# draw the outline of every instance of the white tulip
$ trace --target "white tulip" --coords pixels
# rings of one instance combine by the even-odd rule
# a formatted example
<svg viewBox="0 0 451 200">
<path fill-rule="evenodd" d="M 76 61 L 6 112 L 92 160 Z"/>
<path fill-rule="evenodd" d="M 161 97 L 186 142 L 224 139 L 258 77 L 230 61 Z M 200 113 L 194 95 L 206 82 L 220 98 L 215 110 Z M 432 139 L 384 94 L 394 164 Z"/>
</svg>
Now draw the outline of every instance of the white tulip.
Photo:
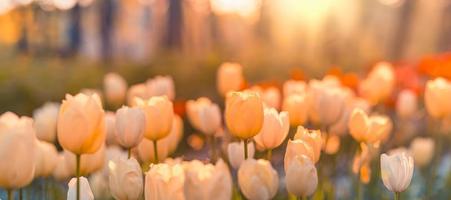
<svg viewBox="0 0 451 200">
<path fill-rule="evenodd" d="M 147 90 L 149 95 L 149 97 L 157 96 L 161 96 L 165 95 L 168 99 L 173 100 L 174 100 L 175 96 L 175 88 L 174 83 L 172 77 L 168 76 L 157 76 L 152 79 L 148 79 L 146 83 Z"/>
<path fill-rule="evenodd" d="M 37 148 L 35 173 L 35 177 L 47 177 L 52 174 L 52 173 L 56 167 L 58 159 L 58 153 L 55 146 L 53 144 L 43 141 L 36 141 L 37 143 Z"/>
<path fill-rule="evenodd" d="M 118 110 L 117 109 L 116 115 L 115 132 L 118 143 L 123 147 L 129 149 L 134 147 L 138 145 L 142 140 L 144 136 L 145 129 L 146 123 L 145 113 L 141 109 L 137 108 L 131 108 L 124 106 Z"/>
<path fill-rule="evenodd" d="M 78 200 L 94 200 L 94 196 L 91 190 L 88 180 L 84 177 L 80 177 L 80 199 Z M 77 198 L 77 178 L 72 178 L 68 184 L 67 200 L 76 200 Z"/>
<path fill-rule="evenodd" d="M 124 158 L 116 158 L 108 163 L 109 169 L 109 187 L 112 195 L 115 199 L 120 200 L 126 199 L 129 200 L 138 200 L 141 196 L 143 189 L 143 183 L 141 167 L 136 159 L 132 158 L 128 159 Z"/>
<path fill-rule="evenodd" d="M 259 133 L 253 137 L 258 146 L 262 147 L 265 149 L 273 149 L 279 146 L 284 141 L 288 134 L 290 126 L 290 121 L 288 116 L 288 112 L 282 112 L 278 113 L 274 108 L 266 108 L 264 111 L 264 117 L 263 126 Z"/>
<path fill-rule="evenodd" d="M 410 184 L 412 177 L 414 169 L 414 162 L 413 157 L 409 155 L 404 152 L 398 152 L 390 155 L 384 154 L 381 155 L 381 176 L 384 184 L 390 191 L 398 193 L 403 191 L 407 189 Z"/>
<path fill-rule="evenodd" d="M 298 156 L 294 156 L 296 157 L 290 162 L 286 168 L 286 179 L 285 179 L 288 192 L 292 193 L 298 197 L 306 197 L 312 195 L 315 191 L 317 187 L 318 181 L 317 171 L 314 164 L 311 159 L 303 155 Z"/>
<path fill-rule="evenodd" d="M 159 163 L 161 164 L 152 165 L 150 169 L 146 174 L 145 179 L 145 200 L 163 200 L 167 199 L 176 200 L 184 200 L 184 171 L 182 165 L 178 164 L 174 164 L 172 165 L 164 163 Z"/>
<path fill-rule="evenodd" d="M 257 160 L 251 158 L 243 162 L 238 171 L 238 180 L 239 186 L 242 192 L 248 199 L 253 200 L 267 200 L 272 199 L 276 195 L 278 187 L 279 181 L 277 171 L 272 167 L 270 162 L 266 160 L 261 159 Z"/>
<path fill-rule="evenodd" d="M 228 144 L 227 148 L 228 158 L 231 165 L 234 169 L 238 169 L 244 160 L 244 142 L 242 141 L 238 142 L 233 142 Z M 255 153 L 255 147 L 253 143 L 251 142 L 249 142 L 247 146 L 248 152 L 248 158 L 253 158 Z"/>
<path fill-rule="evenodd" d="M 195 100 L 189 100 L 186 104 L 188 118 L 193 126 L 195 128 L 207 135 L 214 135 L 221 127 L 221 115 L 220 110 L 218 105 L 213 103 L 206 97 L 202 97 Z"/>
</svg>

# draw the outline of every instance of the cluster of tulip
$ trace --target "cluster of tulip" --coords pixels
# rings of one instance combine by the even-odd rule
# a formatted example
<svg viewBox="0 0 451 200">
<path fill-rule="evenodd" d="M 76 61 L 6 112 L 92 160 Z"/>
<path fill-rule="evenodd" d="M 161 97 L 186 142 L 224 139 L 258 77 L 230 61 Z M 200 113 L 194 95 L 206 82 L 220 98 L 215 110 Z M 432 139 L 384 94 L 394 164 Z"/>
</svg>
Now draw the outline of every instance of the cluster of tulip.
<svg viewBox="0 0 451 200">
<path fill-rule="evenodd" d="M 351 150 L 354 158 L 348 165 L 359 181 L 357 195 L 361 198 L 361 183 L 368 183 L 373 175 L 371 164 L 381 151 L 388 151 L 380 156 L 380 175 L 386 188 L 396 194 L 395 198 L 410 185 L 415 165 L 421 167 L 427 165 L 432 160 L 437 141 L 430 138 L 413 137 L 410 148 L 387 149 L 387 143 L 396 137 L 391 133 L 395 125 L 389 115 L 385 114 L 383 103 L 394 91 L 396 78 L 392 64 L 379 62 L 355 90 L 343 85 L 338 77 L 329 75 L 320 80 L 289 80 L 284 83 L 281 93 L 277 87 L 267 87 L 255 86 L 246 88 L 241 65 L 234 63 L 223 63 L 217 73 L 217 90 L 225 98 L 224 127 L 222 121 L 221 106 L 204 97 L 186 102 L 186 116 L 193 128 L 204 134 L 209 141 L 210 159 L 186 161 L 181 158 L 168 158 L 176 149 L 183 136 L 184 129 L 182 116 L 175 114 L 172 101 L 175 97 L 174 83 L 170 77 L 160 76 L 127 88 L 127 82 L 120 76 L 111 72 L 104 77 L 104 97 L 109 104 L 122 107 L 113 112 L 105 112 L 98 91 L 83 91 L 74 96 L 68 94 L 61 104 L 48 103 L 35 111 L 33 119 L 7 112 L 0 116 L 0 158 L 5 161 L 0 166 L 0 187 L 6 189 L 9 200 L 14 197 L 13 191 L 27 186 L 35 178 L 52 176 L 59 181 L 73 177 L 68 184 L 67 199 L 87 200 L 109 195 L 117 199 L 145 199 L 149 200 L 174 199 L 231 199 L 235 194 L 234 183 L 236 180 L 240 195 L 253 200 L 275 198 L 281 182 L 290 195 L 306 199 L 320 189 L 329 198 L 333 198 L 333 194 L 327 192 L 325 180 L 335 169 L 332 165 L 339 151 L 346 148 L 343 137 L 352 137 L 356 148 Z M 444 128 L 451 120 L 451 82 L 441 78 L 427 81 L 424 97 L 427 111 Z M 417 94 L 409 90 L 400 91 L 395 111 L 398 117 L 407 121 L 416 117 L 418 110 Z M 279 173 L 274 166 L 273 150 L 280 150 L 284 154 L 283 163 L 284 176 L 279 180 Z M 256 159 L 255 151 L 266 152 L 266 156 Z M 222 148 L 216 148 L 217 144 L 223 144 L 227 157 L 222 154 Z M 235 180 L 228 164 L 237 171 Z M 128 106 L 121 104 L 126 101 Z"/>
</svg>

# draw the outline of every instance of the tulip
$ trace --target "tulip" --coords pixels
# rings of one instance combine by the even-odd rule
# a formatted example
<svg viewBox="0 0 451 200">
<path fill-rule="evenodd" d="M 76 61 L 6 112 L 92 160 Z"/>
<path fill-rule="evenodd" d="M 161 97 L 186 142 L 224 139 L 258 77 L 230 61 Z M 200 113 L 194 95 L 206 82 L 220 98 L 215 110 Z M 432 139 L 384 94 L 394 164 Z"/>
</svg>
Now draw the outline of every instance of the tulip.
<svg viewBox="0 0 451 200">
<path fill-rule="evenodd" d="M 182 165 L 178 164 L 169 164 L 164 163 L 160 164 L 152 165 L 150 169 L 146 174 L 145 179 L 145 200 L 163 200 L 167 199 L 180 200 L 184 200 L 184 171 Z"/>
<path fill-rule="evenodd" d="M 147 90 L 149 95 L 149 97 L 158 96 L 167 96 L 168 99 L 173 100 L 174 100 L 175 96 L 175 89 L 173 79 L 169 76 L 157 76 L 152 79 L 148 79 L 146 83 Z"/>
<path fill-rule="evenodd" d="M 57 180 L 62 181 L 67 179 L 73 175 L 74 175 L 74 171 L 68 166 L 69 164 L 66 160 L 65 152 L 61 152 L 59 153 L 58 154 L 55 162 L 56 164 L 56 166 L 52 174 L 53 177 Z"/>
<path fill-rule="evenodd" d="M 359 86 L 359 91 L 362 97 L 366 98 L 373 106 L 383 101 L 388 98 L 391 94 L 394 88 L 395 84 L 395 75 L 393 67 L 390 63 L 382 62 L 376 65 L 371 71 L 368 75 L 366 79 L 361 82 Z"/>
<path fill-rule="evenodd" d="M 336 135 L 332 134 L 330 134 L 327 136 L 322 138 L 326 138 L 323 140 L 324 152 L 330 155 L 337 153 L 340 147 L 340 137 Z"/>
<path fill-rule="evenodd" d="M 289 116 L 290 124 L 292 126 L 297 126 L 303 124 L 307 121 L 308 113 L 308 109 L 309 107 L 306 95 L 304 94 L 294 94 L 285 98 L 283 102 L 282 110 L 287 111 Z"/>
<path fill-rule="evenodd" d="M 243 162 L 238 171 L 238 183 L 241 190 L 245 197 L 251 200 L 267 200 L 271 199 L 276 195 L 279 183 L 277 171 L 272 167 L 270 162 L 266 160 L 261 159 L 257 160 L 253 159 L 248 159 Z"/>
<path fill-rule="evenodd" d="M 434 155 L 434 153 L 435 143 L 433 139 L 429 138 L 415 138 L 410 145 L 409 151 L 412 155 L 414 159 L 415 164 L 421 167 L 425 166 L 430 163 L 431 160 Z"/>
<path fill-rule="evenodd" d="M 184 165 L 185 175 L 184 191 L 184 195 L 186 200 L 209 200 L 213 199 L 222 200 L 230 200 L 232 197 L 232 178 L 228 168 L 226 164 L 220 159 L 216 163 L 216 165 L 208 164 L 204 164 L 197 160 L 190 161 Z"/>
<path fill-rule="evenodd" d="M 27 117 L 19 117 L 15 114 L 11 112 L 6 112 L 0 116 L 0 158 L 2 158 L 2 163 L 0 166 L 0 186 L 8 191 L 8 196 L 12 197 L 11 189 L 14 189 L 23 187 L 31 183 L 35 173 L 36 155 L 36 138 L 32 119 Z"/>
<path fill-rule="evenodd" d="M 56 167 L 58 159 L 58 153 L 55 146 L 53 144 L 43 141 L 38 141 L 37 139 L 36 144 L 36 159 L 35 164 L 36 162 L 35 171 L 35 177 L 46 177 L 50 176 Z"/>
<path fill-rule="evenodd" d="M 272 150 L 280 145 L 284 141 L 288 134 L 290 125 L 289 122 L 288 112 L 281 112 L 280 114 L 273 108 L 264 108 L 264 117 L 263 126 L 259 133 L 253 137 L 258 146 L 268 150 L 268 159 L 270 159 L 270 155 Z"/>
<path fill-rule="evenodd" d="M 405 190 L 410 184 L 413 173 L 414 168 L 414 164 L 413 157 L 409 155 L 404 152 L 399 153 L 391 154 L 392 155 L 382 154 L 380 159 L 381 165 L 381 176 L 384 184 L 386 188 L 395 193 L 395 199 L 399 199 L 399 193 Z"/>
<path fill-rule="evenodd" d="M 306 141 L 298 139 L 294 140 L 289 140 L 287 146 L 284 159 L 284 163 L 285 171 L 289 170 L 287 168 L 293 159 L 297 156 L 303 155 L 307 157 L 313 161 L 311 162 L 317 162 L 316 158 L 318 158 L 319 161 L 319 157 L 320 156 L 316 157 L 313 147 L 309 145 Z"/>
<path fill-rule="evenodd" d="M 451 82 L 445 79 L 440 77 L 433 80 L 427 81 L 424 95 L 425 99 L 425 105 L 428 112 L 432 117 L 439 118 L 444 118 L 451 114 L 451 106 L 449 102 L 451 98 Z"/>
<path fill-rule="evenodd" d="M 412 116 L 417 110 L 417 97 L 415 93 L 409 90 L 404 90 L 399 93 L 398 99 L 396 103 L 396 111 L 399 117 L 400 116 L 402 118 L 407 118 Z"/>
<path fill-rule="evenodd" d="M 120 200 L 124 199 L 133 200 L 138 200 L 141 196 L 143 188 L 143 183 L 141 167 L 136 159 L 132 158 L 128 159 L 122 158 L 116 158 L 108 163 L 109 171 L 109 187 L 112 195 L 115 199 Z"/>
<path fill-rule="evenodd" d="M 242 141 L 240 142 L 233 142 L 228 144 L 227 149 L 228 158 L 231 165 L 234 169 L 238 169 L 244 160 L 243 151 L 244 153 L 244 142 Z M 250 145 L 247 146 L 248 157 L 252 158 L 254 157 L 255 149 L 254 145 L 251 141 Z"/>
<path fill-rule="evenodd" d="M 34 126 L 36 133 L 37 139 L 42 140 L 53 143 L 55 141 L 56 135 L 57 120 L 58 116 L 58 112 L 60 105 L 56 103 L 47 103 L 42 106 L 42 107 L 37 109 L 33 112 Z"/>
<path fill-rule="evenodd" d="M 306 197 L 312 195 L 315 191 L 317 187 L 318 182 L 318 178 L 317 171 L 314 164 L 311 159 L 303 155 L 296 155 L 293 159 L 286 167 L 285 165 L 286 173 L 286 177 L 285 181 L 288 192 L 293 194 L 299 197 Z"/>
<path fill-rule="evenodd" d="M 323 141 L 322 140 L 321 132 L 318 130 L 310 130 L 306 129 L 302 126 L 298 126 L 296 133 L 294 137 L 294 140 L 301 140 L 306 143 L 312 148 L 313 152 L 313 160 L 315 163 L 319 161 Z"/>
<path fill-rule="evenodd" d="M 109 189 L 109 183 L 108 176 L 105 176 L 103 172 L 100 171 L 93 174 L 92 173 L 88 179 L 88 180 L 92 189 L 93 194 L 95 199 L 112 199 L 111 193 Z"/>
<path fill-rule="evenodd" d="M 343 111 L 345 104 L 346 93 L 340 88 L 323 88 L 320 92 L 317 101 L 314 105 L 318 113 L 319 118 L 322 125 L 329 126 L 338 121 Z"/>
<path fill-rule="evenodd" d="M 189 100 L 186 105 L 188 118 L 193 126 L 200 131 L 208 136 L 209 135 L 214 135 L 221 127 L 221 115 L 220 110 L 217 104 L 212 103 L 209 99 L 205 97 L 201 97 L 195 101 Z"/>
<path fill-rule="evenodd" d="M 88 180 L 84 177 L 80 177 L 78 178 L 72 178 L 68 184 L 67 200 L 94 200 L 94 196 L 91 190 Z"/>
<path fill-rule="evenodd" d="M 57 127 L 58 132 L 57 136 L 59 142 L 63 148 L 75 154 L 76 159 L 76 168 L 75 166 L 77 180 L 79 180 L 80 174 L 80 158 L 81 154 L 90 154 L 98 151 L 105 140 L 105 135 L 104 112 L 99 98 L 96 94 L 90 95 L 86 95 L 81 93 L 74 96 L 66 95 L 66 100 L 63 100 L 59 113 Z M 79 189 L 77 189 L 77 199 L 79 199 Z M 78 182 L 77 187 L 80 186 Z"/>
<path fill-rule="evenodd" d="M 106 140 L 106 144 L 109 145 L 116 145 L 118 144 L 118 140 L 116 136 L 116 126 L 115 128 L 116 121 L 116 117 L 114 113 L 112 112 L 107 111 L 105 114 L 105 119 L 104 117 L 105 123 Z"/>
<path fill-rule="evenodd" d="M 142 83 L 140 84 L 132 85 L 128 91 L 127 94 L 127 104 L 130 106 L 135 106 L 136 104 L 135 100 L 138 98 L 142 99 L 146 99 L 150 97 L 149 96 L 146 85 Z"/>
<path fill-rule="evenodd" d="M 168 100 L 167 96 L 155 96 L 146 101 L 138 98 L 136 102 L 139 108 L 143 110 L 146 116 L 146 129 L 144 133 L 144 137 L 145 137 L 153 142 L 155 161 L 157 163 L 159 162 L 158 157 L 157 145 L 157 141 L 165 137 L 169 134 L 172 127 L 173 117 L 173 107 L 172 102 Z"/>
<path fill-rule="evenodd" d="M 307 89 L 306 83 L 303 81 L 291 80 L 287 80 L 283 85 L 283 94 L 285 98 L 286 98 L 294 94 L 302 95 L 306 93 Z"/>
<path fill-rule="evenodd" d="M 244 85 L 245 81 L 243 76 L 242 67 L 240 64 L 236 63 L 223 63 L 219 68 L 217 72 L 217 88 L 219 92 L 222 96 L 227 96 L 228 93 L 234 91 L 239 91 Z"/>
<path fill-rule="evenodd" d="M 366 113 L 362 109 L 356 108 L 352 113 L 348 125 L 351 136 L 358 142 L 365 142 L 374 143 L 383 140 L 387 138 L 392 128 L 391 120 L 385 116 L 380 116 L 376 115 L 368 117 Z"/>
<path fill-rule="evenodd" d="M 119 75 L 120 74 L 113 73 L 109 73 L 104 76 L 103 84 L 104 86 L 104 90 L 107 101 L 115 105 L 121 104 L 124 100 L 126 95 L 127 89 L 127 83 L 124 78 Z"/>
<path fill-rule="evenodd" d="M 307 92 L 307 99 L 309 106 L 308 115 L 311 122 L 315 124 L 323 123 L 324 125 L 328 125 L 321 121 L 320 114 L 320 109 L 324 110 L 331 109 L 335 111 L 332 116 L 328 117 L 327 116 L 323 116 L 325 119 L 330 120 L 336 117 L 338 111 L 341 111 L 341 101 L 338 101 L 339 105 L 335 107 L 329 104 L 326 109 L 323 109 L 321 106 L 330 102 L 330 98 L 324 98 L 320 102 L 320 99 L 324 92 L 325 89 L 329 91 L 328 93 L 340 93 L 338 92 L 331 92 L 329 90 L 341 90 L 341 86 L 340 82 L 337 77 L 333 76 L 325 76 L 322 80 L 318 80 L 312 79 L 314 80 L 309 81 L 309 86 Z"/>
<path fill-rule="evenodd" d="M 138 145 L 142 140 L 144 136 L 144 132 L 146 128 L 146 118 L 145 114 L 141 109 L 137 108 L 131 108 L 124 106 L 116 112 L 115 135 L 119 144 L 123 147 L 129 150 L 129 158 L 130 156 L 130 149 Z"/>
<path fill-rule="evenodd" d="M 178 144 L 183 136 L 183 122 L 179 116 L 175 115 L 173 121 L 171 131 L 169 135 L 159 141 L 159 145 L 157 147 L 158 159 L 164 160 L 167 156 L 175 151 Z M 154 144 L 151 140 L 144 138 L 141 142 L 137 147 L 138 158 L 143 162 L 147 162 L 151 161 L 155 163 L 156 161 L 155 151 Z"/>
</svg>

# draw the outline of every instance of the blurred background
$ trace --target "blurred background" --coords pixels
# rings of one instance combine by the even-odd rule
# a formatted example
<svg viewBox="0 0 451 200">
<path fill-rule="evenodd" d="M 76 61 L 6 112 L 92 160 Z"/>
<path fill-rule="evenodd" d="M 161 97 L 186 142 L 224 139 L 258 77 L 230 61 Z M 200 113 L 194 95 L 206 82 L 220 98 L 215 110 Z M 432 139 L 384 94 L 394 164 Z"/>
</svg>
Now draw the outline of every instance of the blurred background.
<svg viewBox="0 0 451 200">
<path fill-rule="evenodd" d="M 399 63 L 405 67 L 416 67 L 425 60 L 425 56 L 449 54 L 451 50 L 451 0 L 251 0 L 0 0 L 0 97 L 0 112 L 10 111 L 28 115 L 37 107 L 48 101 L 60 101 L 66 92 L 74 93 L 83 88 L 101 88 L 104 73 L 115 71 L 124 76 L 129 84 L 138 83 L 158 74 L 173 75 L 177 90 L 177 99 L 188 99 L 204 95 L 215 96 L 215 76 L 217 67 L 224 61 L 240 62 L 244 67 L 244 72 L 249 81 L 258 82 L 262 80 L 278 82 L 293 77 L 319 77 L 331 69 L 364 73 L 376 62 L 383 60 Z M 444 68 L 451 68 L 450 61 Z M 424 65 L 427 71 L 432 65 Z"/>
</svg>

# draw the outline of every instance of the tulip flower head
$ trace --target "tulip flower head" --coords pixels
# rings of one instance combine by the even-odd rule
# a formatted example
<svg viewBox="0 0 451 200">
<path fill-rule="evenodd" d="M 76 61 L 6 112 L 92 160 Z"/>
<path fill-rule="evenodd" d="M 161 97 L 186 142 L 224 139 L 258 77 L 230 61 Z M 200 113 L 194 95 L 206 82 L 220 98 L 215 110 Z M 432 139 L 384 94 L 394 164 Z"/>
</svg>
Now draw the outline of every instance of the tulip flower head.
<svg viewBox="0 0 451 200">
<path fill-rule="evenodd" d="M 412 178 L 414 167 L 414 162 L 413 157 L 409 155 L 405 152 L 396 152 L 390 155 L 384 154 L 381 155 L 381 176 L 384 184 L 386 188 L 393 192 L 398 193 L 402 192 L 402 191 L 406 190 L 410 183 Z"/>
<path fill-rule="evenodd" d="M 114 159 L 108 163 L 109 171 L 109 187 L 112 195 L 115 199 L 119 199 L 138 200 L 141 196 L 143 188 L 143 183 L 141 167 L 136 159 L 132 158 L 128 159 L 119 157 Z"/>
<path fill-rule="evenodd" d="M 437 79 L 427 81 L 424 95 L 425 101 L 425 105 L 428 112 L 432 117 L 439 118 L 444 118 L 451 115 L 451 104 L 448 102 L 451 98 L 451 82 L 443 78 L 435 78 Z"/>
<path fill-rule="evenodd" d="M 161 164 L 151 165 L 150 170 L 146 173 L 145 180 L 145 200 L 160 200 L 167 199 L 180 200 L 184 200 L 184 180 L 185 178 L 184 173 L 183 166 L 179 164 L 175 164 L 159 163 Z"/>
<path fill-rule="evenodd" d="M 375 105 L 382 102 L 390 96 L 394 88 L 396 79 L 395 78 L 395 73 L 393 67 L 390 63 L 384 62 L 380 62 L 374 67 L 368 75 L 367 78 L 363 80 L 359 86 L 359 91 L 362 97 L 366 99 L 373 105 Z"/>
<path fill-rule="evenodd" d="M 113 73 L 109 73 L 104 76 L 104 81 L 103 81 L 105 96 L 108 102 L 113 104 L 116 105 L 121 104 L 124 100 L 126 95 L 127 89 L 127 83 L 124 78 L 119 75 L 120 74 Z"/>
<path fill-rule="evenodd" d="M 259 133 L 254 137 L 255 142 L 261 147 L 265 149 L 273 149 L 279 146 L 284 141 L 288 134 L 290 125 L 289 121 L 288 112 L 282 112 L 278 113 L 274 108 L 264 108 L 264 117 L 263 126 Z"/>
<path fill-rule="evenodd" d="M 63 101 L 59 111 L 57 130 L 58 128 L 58 140 L 63 148 L 79 155 L 93 153 L 97 151 L 105 141 L 105 134 L 104 113 L 100 99 L 96 94 L 90 95 L 80 93 L 75 96 L 66 95 L 66 99 Z"/>
<path fill-rule="evenodd" d="M 429 164 L 432 159 L 434 155 L 434 153 L 435 143 L 433 139 L 429 138 L 416 138 L 411 142 L 409 150 L 414 159 L 415 164 L 420 167 L 427 166 L 425 165 Z"/>
<path fill-rule="evenodd" d="M 286 184 L 288 192 L 298 197 L 306 197 L 312 195 L 315 191 L 317 187 L 318 182 L 318 178 L 317 171 L 314 164 L 311 159 L 303 155 L 296 155 L 291 161 L 285 168 L 286 170 Z"/>
<path fill-rule="evenodd" d="M 213 103 L 206 97 L 202 97 L 195 100 L 191 100 L 186 103 L 187 112 L 188 118 L 193 126 L 195 128 L 207 135 L 214 135 L 221 127 L 221 115 L 220 110 L 218 105 Z"/>
<path fill-rule="evenodd" d="M 36 138 L 32 119 L 28 117 L 19 117 L 15 114 L 11 112 L 6 112 L 0 116 L 0 157 L 3 161 L 0 167 L 0 188 L 11 189 L 20 188 L 30 184 L 34 177 L 36 161 Z"/>
<path fill-rule="evenodd" d="M 37 151 L 36 158 L 35 177 L 47 177 L 51 175 L 53 171 L 56 167 L 58 160 L 58 153 L 56 147 L 51 143 L 46 142 L 37 140 L 36 143 Z"/>
<path fill-rule="evenodd" d="M 231 133 L 235 136 L 241 139 L 247 139 L 251 138 L 257 134 L 261 130 L 263 123 L 263 104 L 261 99 L 258 93 L 247 91 L 243 92 L 234 92 L 230 93 L 227 97 L 226 103 L 225 118 L 226 124 Z"/>
<path fill-rule="evenodd" d="M 290 124 L 292 126 L 296 126 L 304 124 L 307 120 L 308 116 L 309 105 L 307 100 L 307 96 L 304 94 L 294 94 L 285 98 L 283 102 L 282 110 L 287 111 L 289 116 Z"/>
<path fill-rule="evenodd" d="M 170 132 L 172 126 L 173 116 L 173 105 L 171 101 L 165 96 L 156 96 L 146 100 L 140 99 L 136 99 L 137 106 L 143 110 L 145 114 L 146 118 L 146 129 L 144 135 L 147 139 L 154 141 L 161 139 L 167 136 Z"/>
<path fill-rule="evenodd" d="M 253 200 L 267 200 L 271 199 L 276 195 L 278 187 L 279 181 L 277 171 L 272 167 L 270 162 L 266 160 L 261 159 L 257 160 L 253 159 L 248 159 L 243 162 L 238 171 L 238 183 L 240 188 L 242 192 L 248 199 Z"/>
<path fill-rule="evenodd" d="M 138 145 L 144 137 L 144 133 L 146 129 L 146 115 L 141 109 L 137 108 L 131 108 L 124 106 L 116 112 L 115 129 L 115 137 L 119 144 L 124 147 L 128 149 L 132 148 Z"/>
<path fill-rule="evenodd" d="M 184 195 L 186 200 L 209 200 L 213 199 L 224 200 L 230 200 L 232 197 L 232 178 L 228 168 L 226 164 L 220 159 L 216 163 L 215 165 L 209 164 L 204 164 L 198 160 L 194 160 L 189 162 L 184 165 L 185 175 L 184 191 Z"/>
<path fill-rule="evenodd" d="M 174 100 L 175 96 L 175 88 L 173 80 L 170 76 L 156 76 L 155 78 L 147 80 L 146 85 L 148 92 L 149 97 L 158 96 L 167 96 L 169 100 Z"/>
</svg>

